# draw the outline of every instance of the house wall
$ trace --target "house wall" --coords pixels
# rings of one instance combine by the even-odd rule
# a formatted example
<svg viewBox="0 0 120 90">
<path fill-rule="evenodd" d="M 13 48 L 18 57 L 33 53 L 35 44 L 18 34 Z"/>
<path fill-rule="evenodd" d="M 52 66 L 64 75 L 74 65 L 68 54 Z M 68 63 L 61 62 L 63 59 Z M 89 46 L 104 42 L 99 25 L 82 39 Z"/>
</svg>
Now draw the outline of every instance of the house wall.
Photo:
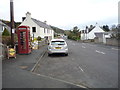
<svg viewBox="0 0 120 90">
<path fill-rule="evenodd" d="M 30 27 L 30 31 L 31 37 L 33 37 L 33 33 L 34 34 L 34 38 L 37 38 L 39 36 L 42 38 L 44 38 L 44 28 L 43 28 L 39 26 L 34 22 L 32 20 L 30 17 L 26 17 L 26 18 L 20 25 L 20 26 L 25 25 L 29 26 Z M 36 33 L 34 33 L 32 31 L 32 27 L 36 27 Z"/>
<path fill-rule="evenodd" d="M 54 31 L 49 29 L 45 29 L 44 37 L 46 37 L 47 35 L 48 39 L 49 40 L 54 39 Z"/>
<path fill-rule="evenodd" d="M 88 38 L 88 34 L 86 34 L 82 33 L 81 36 L 81 40 L 87 40 Z"/>
</svg>

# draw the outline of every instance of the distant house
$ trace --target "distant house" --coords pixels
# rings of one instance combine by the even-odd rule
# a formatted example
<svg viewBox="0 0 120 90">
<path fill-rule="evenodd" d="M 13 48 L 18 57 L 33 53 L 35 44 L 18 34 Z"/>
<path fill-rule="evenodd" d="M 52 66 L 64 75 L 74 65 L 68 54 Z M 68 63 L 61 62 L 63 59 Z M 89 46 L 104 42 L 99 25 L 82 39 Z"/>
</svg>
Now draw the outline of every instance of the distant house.
<svg viewBox="0 0 120 90">
<path fill-rule="evenodd" d="M 99 24 L 96 24 L 95 28 L 88 33 L 88 39 L 94 39 L 96 37 L 95 33 L 102 33 L 106 32 L 97 25 Z"/>
<path fill-rule="evenodd" d="M 0 19 L 0 33 L 2 33 L 3 32 L 5 28 L 10 32 L 10 28 L 7 24 L 3 23 Z"/>
<path fill-rule="evenodd" d="M 95 33 L 98 33 L 96 34 L 100 33 L 104 33 L 105 31 L 98 26 L 98 24 L 96 24 L 95 28 L 93 28 L 90 32 L 87 30 L 85 30 L 81 31 L 81 40 L 82 40 L 95 39 L 93 38 L 97 37 Z"/>
<path fill-rule="evenodd" d="M 3 25 L 6 25 L 4 24 L 0 21 L 0 33 L 4 32 L 3 31 Z"/>
<path fill-rule="evenodd" d="M 49 40 L 54 38 L 54 32 L 52 28 L 51 29 L 50 25 L 47 24 L 45 20 L 45 22 L 42 22 L 36 19 L 32 18 L 31 17 L 31 13 L 27 12 L 26 15 L 26 17 L 23 17 L 23 22 L 19 25 L 21 26 L 22 25 L 26 25 L 30 27 L 30 34 L 32 38 L 37 38 L 39 36 L 42 38 L 46 38 L 46 36 Z"/>
</svg>

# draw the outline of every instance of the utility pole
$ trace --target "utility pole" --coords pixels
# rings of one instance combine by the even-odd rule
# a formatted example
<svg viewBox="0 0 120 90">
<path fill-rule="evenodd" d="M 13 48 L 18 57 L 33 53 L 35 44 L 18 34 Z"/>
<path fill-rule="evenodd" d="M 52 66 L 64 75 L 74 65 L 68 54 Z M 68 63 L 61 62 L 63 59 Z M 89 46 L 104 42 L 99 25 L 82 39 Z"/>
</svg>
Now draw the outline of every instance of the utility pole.
<svg viewBox="0 0 120 90">
<path fill-rule="evenodd" d="M 15 29 L 14 20 L 14 13 L 13 4 L 13 0 L 10 0 L 10 21 L 11 33 L 11 44 L 13 48 L 14 44 L 14 34 L 15 30 L 13 29 Z"/>
</svg>

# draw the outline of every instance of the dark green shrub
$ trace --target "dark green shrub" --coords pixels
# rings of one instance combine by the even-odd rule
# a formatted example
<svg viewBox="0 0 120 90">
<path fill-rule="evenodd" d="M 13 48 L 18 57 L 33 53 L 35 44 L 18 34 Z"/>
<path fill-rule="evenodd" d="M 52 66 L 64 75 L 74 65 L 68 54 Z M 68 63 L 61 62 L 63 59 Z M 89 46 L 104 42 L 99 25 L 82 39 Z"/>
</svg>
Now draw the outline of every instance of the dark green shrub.
<svg viewBox="0 0 120 90">
<path fill-rule="evenodd" d="M 10 36 L 10 35 L 9 31 L 5 28 L 2 34 L 2 36 Z"/>
<path fill-rule="evenodd" d="M 11 37 L 9 36 L 2 36 L 2 43 L 6 45 L 10 45 L 11 43 Z"/>
<path fill-rule="evenodd" d="M 41 41 L 41 37 L 39 35 L 37 39 L 39 41 Z"/>
</svg>

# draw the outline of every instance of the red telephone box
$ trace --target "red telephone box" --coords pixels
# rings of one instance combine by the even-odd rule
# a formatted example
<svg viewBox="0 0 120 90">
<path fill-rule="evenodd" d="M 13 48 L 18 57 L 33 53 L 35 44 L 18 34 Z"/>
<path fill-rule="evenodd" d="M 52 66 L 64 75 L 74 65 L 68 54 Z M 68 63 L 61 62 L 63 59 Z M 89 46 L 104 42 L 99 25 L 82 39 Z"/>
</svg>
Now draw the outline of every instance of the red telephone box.
<svg viewBox="0 0 120 90">
<path fill-rule="evenodd" d="M 30 27 L 28 26 L 19 26 L 18 29 L 17 33 L 18 35 L 18 53 L 21 54 L 27 54 L 31 53 L 30 39 Z"/>
</svg>

